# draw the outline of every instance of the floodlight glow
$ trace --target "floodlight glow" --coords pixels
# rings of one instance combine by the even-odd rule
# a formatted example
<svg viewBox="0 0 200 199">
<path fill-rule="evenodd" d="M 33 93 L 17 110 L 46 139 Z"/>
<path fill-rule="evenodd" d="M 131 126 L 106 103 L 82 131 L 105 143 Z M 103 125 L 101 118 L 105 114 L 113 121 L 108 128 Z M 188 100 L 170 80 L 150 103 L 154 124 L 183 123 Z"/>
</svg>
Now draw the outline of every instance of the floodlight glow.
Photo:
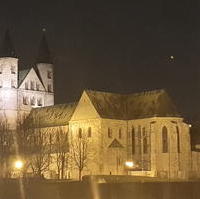
<svg viewBox="0 0 200 199">
<path fill-rule="evenodd" d="M 18 169 L 22 169 L 23 165 L 23 162 L 21 160 L 17 160 L 15 163 L 15 168 Z"/>
<path fill-rule="evenodd" d="M 132 168 L 134 166 L 134 162 L 132 161 L 126 161 L 125 164 L 127 167 Z"/>
</svg>

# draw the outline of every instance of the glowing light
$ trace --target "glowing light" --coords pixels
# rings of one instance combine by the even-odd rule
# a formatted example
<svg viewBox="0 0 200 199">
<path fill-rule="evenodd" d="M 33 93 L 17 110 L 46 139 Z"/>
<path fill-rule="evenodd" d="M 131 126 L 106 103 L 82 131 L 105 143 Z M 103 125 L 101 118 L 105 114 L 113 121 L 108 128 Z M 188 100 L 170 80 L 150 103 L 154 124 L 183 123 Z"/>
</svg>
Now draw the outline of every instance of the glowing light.
<svg viewBox="0 0 200 199">
<path fill-rule="evenodd" d="M 191 124 L 188 125 L 190 129 L 192 126 Z"/>
<path fill-rule="evenodd" d="M 170 59 L 174 59 L 174 56 L 170 56 Z"/>
<path fill-rule="evenodd" d="M 23 167 L 23 162 L 21 160 L 17 160 L 14 165 L 16 169 L 22 169 Z"/>
<path fill-rule="evenodd" d="M 42 28 L 42 31 L 45 32 L 46 32 L 46 28 Z"/>
<path fill-rule="evenodd" d="M 134 166 L 134 162 L 132 161 L 126 161 L 125 164 L 127 167 L 132 168 Z"/>
</svg>

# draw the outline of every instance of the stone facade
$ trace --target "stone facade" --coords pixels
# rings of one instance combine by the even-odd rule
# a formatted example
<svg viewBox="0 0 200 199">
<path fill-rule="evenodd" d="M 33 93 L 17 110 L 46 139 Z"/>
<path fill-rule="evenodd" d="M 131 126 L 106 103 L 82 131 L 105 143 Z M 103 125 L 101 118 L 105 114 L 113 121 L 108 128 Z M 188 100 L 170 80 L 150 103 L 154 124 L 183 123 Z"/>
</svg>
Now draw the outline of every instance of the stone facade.
<svg viewBox="0 0 200 199">
<path fill-rule="evenodd" d="M 7 32 L 5 36 L 4 44 L 2 49 L 0 53 L 0 109 L 1 117 L 7 120 L 11 128 L 15 128 L 16 123 L 20 116 L 26 114 L 30 112 L 31 108 L 47 106 L 54 105 L 54 99 L 53 76 L 53 66 L 49 60 L 45 60 L 40 55 L 40 61 L 35 66 L 25 70 L 19 70 L 18 64 L 18 60 L 8 32 Z M 40 52 L 45 50 L 41 50 L 42 46 L 48 46 L 43 42 L 47 41 L 42 39 L 40 47 Z"/>
<path fill-rule="evenodd" d="M 190 129 L 188 124 L 184 122 L 183 118 L 175 111 L 174 106 L 168 95 L 162 90 L 157 91 L 153 91 L 124 96 L 123 95 L 93 91 L 84 91 L 79 101 L 73 105 L 60 105 L 56 109 L 56 106 L 33 109 L 30 115 L 39 118 L 45 117 L 49 122 L 44 121 L 44 126 L 60 126 L 66 126 L 68 130 L 69 157 L 71 157 L 75 143 L 79 143 L 76 147 L 82 146 L 81 140 L 87 141 L 87 160 L 82 171 L 82 175 L 139 175 L 157 177 L 168 179 L 187 179 L 199 173 L 198 166 L 200 157 L 198 153 L 191 152 Z M 69 158 L 66 170 L 68 178 L 77 179 L 79 176 L 78 167 L 74 162 L 73 158 Z M 128 160 L 134 163 L 133 167 L 127 168 L 125 164 Z M 136 109 L 132 108 L 137 105 Z M 131 103 L 132 107 L 129 107 Z M 65 106 L 65 108 L 60 107 Z"/>
</svg>

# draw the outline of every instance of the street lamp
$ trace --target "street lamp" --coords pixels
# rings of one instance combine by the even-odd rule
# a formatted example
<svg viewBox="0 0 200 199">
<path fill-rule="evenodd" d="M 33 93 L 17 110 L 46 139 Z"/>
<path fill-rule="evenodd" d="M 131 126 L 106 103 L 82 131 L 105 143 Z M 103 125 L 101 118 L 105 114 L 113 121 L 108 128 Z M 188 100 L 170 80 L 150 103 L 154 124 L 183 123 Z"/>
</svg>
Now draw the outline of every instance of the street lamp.
<svg viewBox="0 0 200 199">
<path fill-rule="evenodd" d="M 126 167 L 130 169 L 134 167 L 134 162 L 132 161 L 126 161 L 125 164 Z"/>
<path fill-rule="evenodd" d="M 21 160 L 17 160 L 16 162 L 15 160 L 14 166 L 16 169 L 21 170 L 23 168 L 24 164 Z"/>
</svg>

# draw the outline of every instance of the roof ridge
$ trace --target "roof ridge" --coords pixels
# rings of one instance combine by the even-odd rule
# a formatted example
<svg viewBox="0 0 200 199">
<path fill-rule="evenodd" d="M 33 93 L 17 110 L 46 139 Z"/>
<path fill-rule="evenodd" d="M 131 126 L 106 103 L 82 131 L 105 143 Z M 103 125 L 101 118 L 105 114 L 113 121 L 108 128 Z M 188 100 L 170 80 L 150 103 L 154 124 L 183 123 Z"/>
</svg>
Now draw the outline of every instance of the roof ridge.
<svg viewBox="0 0 200 199">
<path fill-rule="evenodd" d="M 125 94 L 112 92 L 100 91 L 98 91 L 90 89 L 86 89 L 83 91 L 97 93 L 112 94 L 124 96 L 134 95 L 138 96 L 143 95 L 148 95 L 162 93 L 166 93 L 165 89 L 157 89 L 148 91 L 144 91 L 140 92 L 132 93 Z"/>
</svg>

